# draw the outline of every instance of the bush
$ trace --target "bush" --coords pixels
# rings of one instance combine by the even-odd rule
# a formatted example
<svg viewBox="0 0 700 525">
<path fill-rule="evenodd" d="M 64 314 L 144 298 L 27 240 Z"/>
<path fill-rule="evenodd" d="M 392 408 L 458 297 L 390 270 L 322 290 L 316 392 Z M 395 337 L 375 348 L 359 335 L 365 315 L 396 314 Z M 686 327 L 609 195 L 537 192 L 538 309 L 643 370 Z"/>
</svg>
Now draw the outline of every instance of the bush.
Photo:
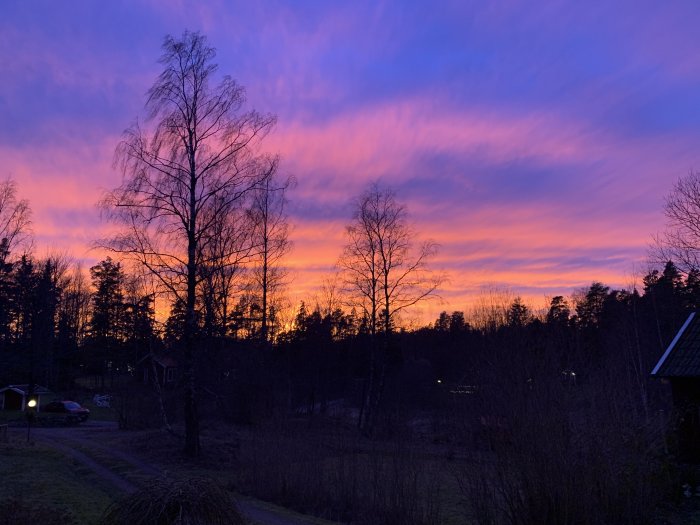
<svg viewBox="0 0 700 525">
<path fill-rule="evenodd" d="M 139 525 L 244 525 L 246 521 L 239 512 L 231 495 L 212 480 L 205 478 L 194 478 L 181 481 L 176 481 L 161 479 L 149 482 L 148 486 L 136 493 L 127 496 L 109 507 L 101 519 L 101 525 L 120 525 L 124 524 Z"/>
</svg>

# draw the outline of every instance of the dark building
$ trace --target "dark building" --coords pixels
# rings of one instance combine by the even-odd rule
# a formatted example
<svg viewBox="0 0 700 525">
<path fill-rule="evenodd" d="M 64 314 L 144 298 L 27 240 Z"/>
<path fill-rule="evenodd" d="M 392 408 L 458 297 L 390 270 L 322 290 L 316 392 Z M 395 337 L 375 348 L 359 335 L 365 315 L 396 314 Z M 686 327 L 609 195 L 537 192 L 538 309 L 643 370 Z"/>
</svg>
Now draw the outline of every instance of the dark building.
<svg viewBox="0 0 700 525">
<path fill-rule="evenodd" d="M 167 387 L 174 386 L 179 378 L 180 374 L 180 369 L 178 361 L 172 356 L 167 355 L 147 354 L 138 363 L 140 368 L 144 384 L 152 384 L 156 380 L 161 387 Z"/>
<path fill-rule="evenodd" d="M 27 401 L 29 400 L 29 384 L 22 384 L 20 385 L 10 385 L 0 389 L 0 410 L 25 410 Z M 46 388 L 35 384 L 32 394 L 37 401 L 37 412 L 41 404 L 41 396 L 51 395 L 51 392 Z"/>
<path fill-rule="evenodd" d="M 693 312 L 689 316 L 672 341 L 652 371 L 652 377 L 667 379 L 671 385 L 674 407 L 677 414 L 676 420 L 679 458 L 684 461 L 695 463 L 700 463 L 700 316 Z"/>
</svg>

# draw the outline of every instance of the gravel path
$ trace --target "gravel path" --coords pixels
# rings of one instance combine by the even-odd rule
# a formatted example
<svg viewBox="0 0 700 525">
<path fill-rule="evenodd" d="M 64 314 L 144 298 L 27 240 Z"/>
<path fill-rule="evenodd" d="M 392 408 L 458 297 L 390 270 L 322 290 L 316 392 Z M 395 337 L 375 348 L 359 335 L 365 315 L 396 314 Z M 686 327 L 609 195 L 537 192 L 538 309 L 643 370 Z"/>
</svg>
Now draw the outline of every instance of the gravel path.
<svg viewBox="0 0 700 525">
<path fill-rule="evenodd" d="M 76 447 L 96 451 L 128 464 L 146 477 L 156 477 L 164 475 L 163 471 L 133 455 L 103 444 L 95 439 L 94 432 L 116 431 L 116 424 L 108 422 L 90 422 L 77 427 L 32 428 L 32 439 L 47 445 L 59 451 L 73 460 L 82 464 L 90 469 L 107 485 L 124 494 L 133 493 L 139 489 L 138 485 L 113 471 L 96 461 Z M 255 525 L 315 525 L 321 522 L 317 519 L 309 517 L 284 515 L 269 508 L 264 503 L 249 499 L 238 499 L 237 504 L 240 511 Z M 24 429 L 14 428 L 11 432 L 24 432 Z"/>
</svg>

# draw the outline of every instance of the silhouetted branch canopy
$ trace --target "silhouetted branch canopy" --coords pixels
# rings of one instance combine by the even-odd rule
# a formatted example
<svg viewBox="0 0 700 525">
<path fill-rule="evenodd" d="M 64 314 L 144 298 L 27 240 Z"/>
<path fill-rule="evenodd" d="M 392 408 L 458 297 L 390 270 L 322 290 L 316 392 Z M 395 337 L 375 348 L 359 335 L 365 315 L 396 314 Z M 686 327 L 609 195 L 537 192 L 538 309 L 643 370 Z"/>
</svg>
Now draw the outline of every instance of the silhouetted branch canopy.
<svg viewBox="0 0 700 525">
<path fill-rule="evenodd" d="M 145 123 L 136 123 L 125 131 L 115 151 L 114 164 L 123 174 L 121 186 L 103 195 L 101 206 L 104 216 L 122 227 L 116 234 L 98 243 L 102 246 L 136 260 L 152 271 L 169 291 L 176 294 L 182 292 L 192 262 L 196 268 L 236 265 L 247 248 L 239 241 L 247 234 L 234 228 L 230 217 L 242 214 L 243 204 L 270 175 L 263 165 L 260 149 L 261 140 L 270 132 L 276 121 L 275 116 L 244 109 L 245 89 L 228 76 L 216 81 L 217 65 L 212 62 L 217 53 L 199 33 L 186 32 L 181 39 L 166 36 L 160 63 L 165 67 L 147 94 Z M 224 233 L 237 240 L 227 244 L 220 241 Z"/>
</svg>

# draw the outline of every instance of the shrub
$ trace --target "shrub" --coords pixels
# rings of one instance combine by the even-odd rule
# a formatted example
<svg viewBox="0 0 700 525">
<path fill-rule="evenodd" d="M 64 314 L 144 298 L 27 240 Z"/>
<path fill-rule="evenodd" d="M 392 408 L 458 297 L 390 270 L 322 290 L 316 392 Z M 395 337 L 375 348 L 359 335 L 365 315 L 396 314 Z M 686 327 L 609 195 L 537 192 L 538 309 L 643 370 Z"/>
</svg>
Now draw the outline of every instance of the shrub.
<svg viewBox="0 0 700 525">
<path fill-rule="evenodd" d="M 101 525 L 121 525 L 127 523 L 133 525 L 244 525 L 246 521 L 239 512 L 231 495 L 212 480 L 205 478 L 194 478 L 180 481 L 161 479 L 152 481 L 142 490 L 126 497 L 110 506 L 101 519 Z"/>
</svg>

